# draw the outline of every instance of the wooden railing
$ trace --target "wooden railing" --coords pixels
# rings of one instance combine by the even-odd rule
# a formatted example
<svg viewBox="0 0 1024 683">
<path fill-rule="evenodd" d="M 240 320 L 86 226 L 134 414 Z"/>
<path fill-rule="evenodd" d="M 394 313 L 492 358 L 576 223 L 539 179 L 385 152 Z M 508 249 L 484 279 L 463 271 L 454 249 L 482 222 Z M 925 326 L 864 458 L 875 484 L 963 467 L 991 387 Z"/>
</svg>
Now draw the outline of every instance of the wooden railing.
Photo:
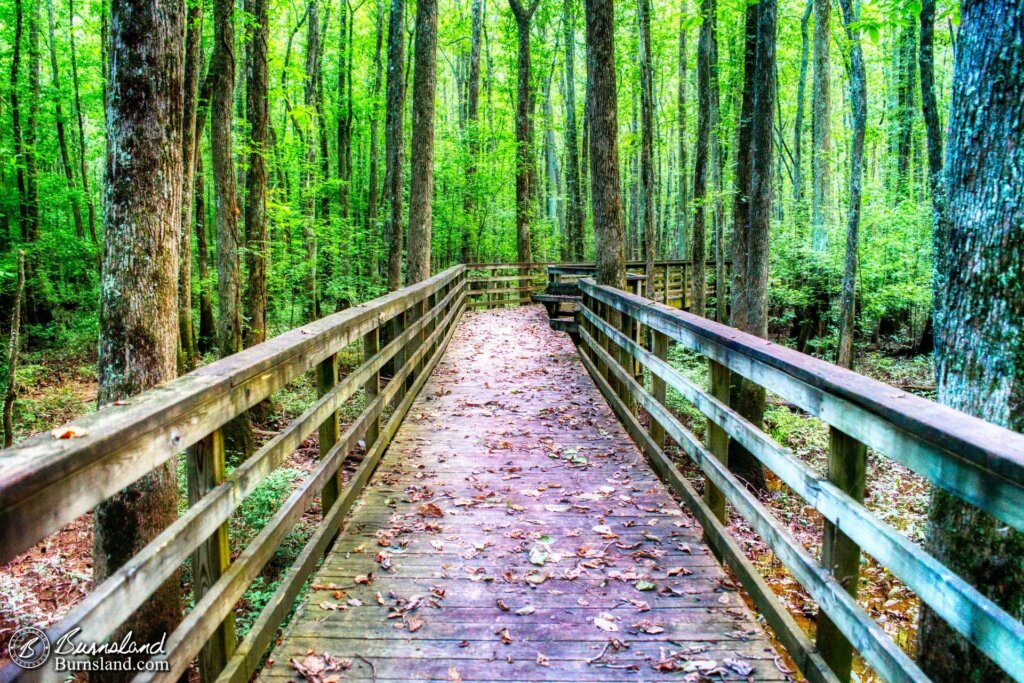
<svg viewBox="0 0 1024 683">
<path fill-rule="evenodd" d="M 544 290 L 546 263 L 516 264 L 493 264 L 476 263 L 467 265 L 469 288 L 467 292 L 467 306 L 471 308 L 490 308 L 509 305 L 516 306 L 531 302 L 531 294 Z"/>
<path fill-rule="evenodd" d="M 926 675 L 855 601 L 862 550 L 904 582 L 924 603 L 1018 681 L 1024 680 L 1024 625 L 863 505 L 867 447 L 904 465 L 942 488 L 1024 532 L 1024 436 L 819 360 L 728 327 L 586 279 L 579 284 L 584 295 L 578 318 L 583 361 L 625 426 L 662 476 L 683 499 L 702 525 L 711 549 L 730 566 L 804 674 L 812 681 L 848 680 L 854 649 L 886 681 L 927 681 Z M 729 406 L 731 372 L 778 395 L 831 426 L 828 477 L 820 475 Z M 816 559 L 727 467 L 728 441 L 733 438 L 826 519 L 822 556 Z M 724 527 L 726 500 L 759 534 L 820 607 L 816 641 L 813 645 Z M 665 362 L 672 341 L 708 358 L 710 387 L 704 390 Z M 666 387 L 672 387 L 708 418 L 708 441 L 704 444 L 666 408 Z M 666 436 L 677 444 L 703 472 L 705 492 L 702 498 L 664 453 Z M 641 426 L 640 408 L 649 415 L 649 429 Z M 644 388 L 644 370 L 650 373 L 651 389 Z"/>
<path fill-rule="evenodd" d="M 176 680 L 198 656 L 201 680 L 241 683 L 250 679 L 305 583 L 325 553 L 347 513 L 371 475 L 415 397 L 442 354 L 465 308 L 469 288 L 467 267 L 460 264 L 425 281 L 314 322 L 73 422 L 78 437 L 59 440 L 47 433 L 0 454 L 0 561 L 4 563 L 180 453 L 187 453 L 190 508 L 90 594 L 47 634 L 52 641 L 79 628 L 77 642 L 102 642 L 110 636 L 191 556 L 195 604 L 166 642 L 167 672 L 139 674 L 140 679 Z M 319 399 L 233 471 L 225 476 L 223 425 L 315 367 Z M 227 543 L 228 521 L 234 511 L 314 430 L 319 432 L 320 461 L 237 558 L 230 560 Z M 317 496 L 321 497 L 323 518 L 242 642 L 236 644 L 233 628 L 233 608 Z M 363 362 L 339 381 L 337 357 L 346 346 L 362 342 Z M 361 392 L 366 401 L 358 417 L 342 431 L 338 411 Z M 346 482 L 339 468 L 361 440 L 366 445 L 363 459 Z M 1 672 L 3 679 L 53 675 L 51 671 L 23 672 L 12 665 Z"/>
</svg>

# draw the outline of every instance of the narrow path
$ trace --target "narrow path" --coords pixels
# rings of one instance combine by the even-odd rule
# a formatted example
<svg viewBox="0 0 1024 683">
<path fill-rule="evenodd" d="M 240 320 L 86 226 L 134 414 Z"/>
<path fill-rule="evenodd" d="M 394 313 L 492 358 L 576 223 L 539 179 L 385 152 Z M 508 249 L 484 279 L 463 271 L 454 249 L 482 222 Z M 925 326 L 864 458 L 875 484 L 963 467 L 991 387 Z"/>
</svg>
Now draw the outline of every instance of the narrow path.
<svg viewBox="0 0 1024 683">
<path fill-rule="evenodd" d="M 624 432 L 579 361 L 568 336 L 550 331 L 542 307 L 467 313 L 446 354 L 423 389 L 342 534 L 262 675 L 264 681 L 301 677 L 292 658 L 316 680 L 581 681 L 695 680 L 785 680 L 765 635 L 701 539 L 699 526 L 672 498 Z M 314 673 L 327 663 L 338 670 Z"/>
</svg>

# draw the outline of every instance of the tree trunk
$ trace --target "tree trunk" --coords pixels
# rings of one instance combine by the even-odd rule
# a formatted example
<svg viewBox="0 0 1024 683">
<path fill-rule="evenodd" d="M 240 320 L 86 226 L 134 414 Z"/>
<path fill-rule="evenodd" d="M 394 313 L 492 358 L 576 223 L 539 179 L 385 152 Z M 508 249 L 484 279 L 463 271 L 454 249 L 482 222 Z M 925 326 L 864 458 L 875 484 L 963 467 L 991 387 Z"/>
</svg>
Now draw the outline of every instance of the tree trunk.
<svg viewBox="0 0 1024 683">
<path fill-rule="evenodd" d="M 865 66 L 858 34 L 848 27 L 857 20 L 851 5 L 851 0 L 840 0 L 848 36 L 851 42 L 850 69 L 850 89 L 852 132 L 850 159 L 849 202 L 845 265 L 840 310 L 840 335 L 837 362 L 841 366 L 852 369 L 854 360 L 853 345 L 855 333 L 855 310 L 860 220 L 861 210 L 864 145 L 867 115 Z"/>
<path fill-rule="evenodd" d="M 701 316 L 706 315 L 706 229 L 709 204 L 707 194 L 710 166 L 712 46 L 715 27 L 715 0 L 702 0 L 701 7 L 702 20 L 698 42 L 697 85 L 698 105 L 697 138 L 694 163 L 694 217 L 691 240 L 691 302 L 690 311 Z"/>
<path fill-rule="evenodd" d="M 945 233 L 946 207 L 945 185 L 943 175 L 943 154 L 942 131 L 935 94 L 933 45 L 935 12 L 935 0 L 923 0 L 920 15 L 920 49 L 919 60 L 921 87 L 922 110 L 926 134 L 929 181 L 933 211 L 933 237 L 935 244 L 935 252 L 939 253 L 946 241 Z M 933 289 L 936 306 L 945 291 L 944 279 L 945 275 L 936 266 L 933 270 Z"/>
<path fill-rule="evenodd" d="M 738 153 L 736 231 L 733 250 L 734 262 L 734 306 L 732 314 L 733 327 L 761 337 L 767 337 L 767 289 L 769 234 L 772 198 L 773 124 L 775 109 L 775 44 L 776 0 L 764 0 L 747 12 L 743 114 L 750 113 L 749 124 L 741 120 Z M 735 405 L 744 417 L 759 428 L 763 422 L 766 390 L 750 381 L 738 380 Z M 729 469 L 757 491 L 765 487 L 764 471 L 759 462 L 732 439 L 729 451 Z M 750 184 L 740 187 L 740 180 L 745 180 Z M 749 198 L 742 202 L 739 195 Z"/>
<path fill-rule="evenodd" d="M 197 146 L 195 165 L 195 185 L 194 196 L 195 230 L 197 238 L 197 266 L 199 278 L 200 304 L 199 329 L 197 344 L 200 353 L 209 353 L 215 349 L 217 342 L 216 323 L 213 309 L 212 292 L 210 277 L 207 221 L 205 183 L 203 160 Z"/>
<path fill-rule="evenodd" d="M 68 193 L 68 198 L 72 212 L 76 236 L 81 239 L 85 237 L 85 227 L 76 189 L 75 176 L 68 146 L 64 114 L 62 103 L 63 97 L 58 66 L 56 40 L 56 30 L 53 6 L 53 0 L 47 0 L 47 8 L 51 78 L 52 87 L 56 90 L 57 95 L 54 99 L 55 113 L 55 125 L 58 141 L 58 145 Z"/>
<path fill-rule="evenodd" d="M 74 102 L 77 120 L 79 156 L 80 178 L 82 185 L 82 192 L 86 202 L 88 215 L 88 226 L 91 241 L 96 252 L 97 268 L 99 269 L 102 259 L 95 222 L 95 208 L 93 199 L 89 189 L 86 156 L 86 143 L 84 129 L 84 119 L 81 103 L 74 24 L 75 16 L 74 0 L 69 0 L 69 36 L 71 67 L 74 96 Z"/>
<path fill-rule="evenodd" d="M 531 115 L 532 111 L 532 94 L 530 84 L 530 26 L 532 17 L 538 5 L 539 0 L 533 0 L 530 6 L 525 8 L 518 0 L 508 0 L 516 21 L 518 42 L 517 63 L 518 78 L 515 121 L 516 149 L 515 161 L 516 167 L 516 197 L 517 261 L 525 264 L 532 260 L 530 237 L 530 202 L 538 188 L 532 188 L 531 183 L 535 175 L 533 168 Z"/>
<path fill-rule="evenodd" d="M 24 142 L 24 133 L 22 128 L 19 86 L 20 79 L 21 47 L 23 35 L 24 15 L 22 0 L 14 0 L 15 20 L 10 80 L 10 105 L 12 121 L 12 132 L 16 170 L 16 181 L 19 197 L 19 221 L 22 240 L 26 238 L 30 225 L 28 180 L 26 171 L 31 151 L 26 149 Z"/>
<path fill-rule="evenodd" d="M 407 283 L 412 284 L 428 279 L 430 275 L 432 217 L 435 95 L 436 87 L 437 0 L 417 0 L 415 55 L 412 109 L 412 150 L 410 166 L 411 179 L 409 221 L 409 238 L 407 262 Z"/>
<path fill-rule="evenodd" d="M 385 130 L 386 163 L 385 188 L 390 210 L 388 221 L 389 251 L 388 262 L 388 289 L 393 291 L 401 288 L 401 269 L 403 245 L 403 216 L 402 205 L 403 175 L 402 168 L 404 152 L 403 123 L 403 114 L 405 90 L 404 77 L 404 10 L 405 0 L 392 0 L 389 22 L 387 82 L 387 106 Z"/>
<path fill-rule="evenodd" d="M 576 39 L 574 5 L 574 0 L 563 0 L 563 35 L 565 55 L 565 116 L 564 139 L 565 150 L 564 171 L 566 186 L 566 235 L 569 243 L 568 253 L 570 261 L 581 261 L 584 256 L 584 203 L 581 193 L 579 146 L 577 131 L 575 85 L 575 47 Z"/>
<path fill-rule="evenodd" d="M 336 139 L 339 211 L 340 217 L 344 220 L 348 218 L 349 212 L 350 177 L 347 171 L 350 157 L 351 135 L 350 121 L 340 105 L 343 100 L 347 100 L 349 104 L 351 99 L 346 93 L 346 63 L 350 63 L 352 58 L 351 49 L 351 44 L 346 45 L 347 31 L 347 19 L 354 22 L 354 17 L 347 17 L 347 1 L 342 0 L 339 17 L 338 68 L 337 100 L 338 106 Z"/>
<path fill-rule="evenodd" d="M 801 55 L 794 128 L 793 151 L 792 159 L 793 167 L 793 193 L 794 209 L 798 214 L 799 220 L 803 220 L 804 213 L 803 200 L 802 145 L 803 135 L 805 99 L 808 63 L 808 53 L 809 49 L 808 28 L 809 21 L 814 5 L 813 0 L 808 0 L 801 21 Z"/>
<path fill-rule="evenodd" d="M 827 249 L 829 211 L 831 203 L 831 112 L 829 44 L 830 0 L 812 0 L 814 12 L 814 41 L 813 45 L 814 61 L 812 125 L 812 183 L 813 187 L 812 206 L 812 248 L 819 253 Z"/>
<path fill-rule="evenodd" d="M 203 13 L 202 3 L 192 3 L 187 12 L 187 34 L 185 44 L 182 143 L 182 199 L 180 241 L 180 258 L 178 300 L 179 330 L 179 372 L 188 372 L 196 366 L 198 353 L 193 326 L 192 309 L 192 260 L 191 247 L 196 158 L 199 153 L 199 137 L 201 133 L 197 128 Z"/>
<path fill-rule="evenodd" d="M 612 0 L 585 0 L 588 85 L 587 92 L 587 112 L 593 221 L 595 231 L 596 283 L 621 288 L 626 287 L 621 196 L 618 156 L 618 127 L 614 35 L 614 9 Z"/>
<path fill-rule="evenodd" d="M 462 261 L 467 263 L 479 257 L 479 235 L 477 211 L 477 161 L 480 149 L 479 105 L 480 62 L 483 28 L 484 0 L 472 0 L 472 18 L 471 41 L 466 90 L 466 115 L 468 130 L 468 164 L 466 170 L 466 192 L 463 204 L 466 224 L 462 247 Z"/>
<path fill-rule="evenodd" d="M 20 346 L 20 314 L 25 282 L 24 251 L 19 250 L 17 258 L 17 282 L 11 314 L 10 333 L 8 349 L 7 367 L 8 377 L 3 407 L 4 449 L 12 447 L 14 442 L 13 409 L 17 396 L 17 374 Z"/>
<path fill-rule="evenodd" d="M 1018 181 L 1024 171 L 1024 147 L 1012 143 L 1024 137 L 1024 28 L 1024 5 L 1014 0 L 972 0 L 963 4 L 954 71 L 946 169 L 947 235 L 935 257 L 946 277 L 947 290 L 935 318 L 938 401 L 1014 431 L 1024 431 L 1024 416 L 1020 396 L 1024 366 L 1024 346 L 1020 342 L 1024 317 L 1024 294 L 1018 277 L 1024 266 L 1024 202 Z M 928 552 L 1020 621 L 1024 615 L 1024 534 L 935 487 L 932 496 L 926 545 Z M 935 681 L 1008 681 L 1012 679 L 929 610 L 922 607 L 918 645 L 921 668 Z"/>
<path fill-rule="evenodd" d="M 653 148 L 654 140 L 654 109 L 653 72 L 651 50 L 651 13 L 650 0 L 638 0 L 637 8 L 638 12 L 639 34 L 641 107 L 641 137 L 640 164 L 642 211 L 642 248 L 645 265 L 645 294 L 649 299 L 654 297 L 655 223 L 655 200 Z"/>
<path fill-rule="evenodd" d="M 24 158 L 27 188 L 26 220 L 23 225 L 23 241 L 33 242 L 38 239 L 40 226 L 39 221 L 39 186 L 37 161 L 38 124 L 41 95 L 40 86 L 39 3 L 33 1 L 28 17 L 28 81 L 29 85 L 28 114 L 24 135 Z M 28 311 L 30 319 L 35 308 L 34 293 L 31 286 L 27 295 L 28 301 Z M 37 261 L 35 253 L 31 250 L 28 254 L 28 279 L 32 279 L 33 264 Z"/>
<path fill-rule="evenodd" d="M 212 84 L 210 114 L 211 126 L 211 148 L 214 180 L 217 253 L 218 310 L 218 342 L 221 358 L 242 350 L 240 303 L 240 283 L 238 237 L 238 212 L 232 144 L 232 108 L 234 95 L 235 71 L 234 3 L 230 0 L 216 0 L 214 7 L 214 49 L 210 67 Z"/>
<path fill-rule="evenodd" d="M 320 318 L 320 294 L 318 288 L 317 194 L 318 190 L 318 125 L 322 125 L 317 97 L 317 84 L 319 69 L 320 39 L 319 6 L 318 0 L 311 0 L 309 4 L 306 43 L 304 104 L 312 115 L 302 136 L 305 143 L 305 162 L 303 170 L 302 197 L 304 219 L 302 228 L 306 254 L 303 286 L 307 296 L 306 321 Z"/>
<path fill-rule="evenodd" d="M 689 188 L 687 172 L 689 163 L 688 157 L 687 92 L 688 67 L 687 42 L 687 8 L 684 0 L 680 22 L 678 56 L 678 85 L 677 108 L 678 143 L 678 189 L 676 221 L 677 236 L 675 250 L 676 257 L 682 259 L 688 255 L 689 213 Z"/>
<path fill-rule="evenodd" d="M 244 294 L 246 326 L 244 332 L 244 343 L 247 347 L 261 343 L 267 339 L 267 300 L 268 230 L 266 210 L 267 181 L 266 160 L 269 121 L 268 102 L 268 0 L 246 0 L 246 10 L 251 22 L 246 69 L 246 112 L 249 125 L 250 147 L 246 181 L 246 201 L 245 214 L 247 280 Z"/>
<path fill-rule="evenodd" d="M 178 336 L 177 299 L 181 189 L 184 4 L 167 0 L 114 0 L 111 6 L 108 79 L 106 182 L 104 196 L 104 256 L 100 294 L 99 385 L 99 407 L 127 398 L 176 377 Z M 94 580 L 97 586 L 177 518 L 176 458 L 172 458 L 94 509 Z M 181 590 L 176 573 L 118 631 L 132 631 L 137 642 L 157 642 L 181 621 Z M 93 673 L 90 680 L 126 680 L 126 672 Z"/>
<path fill-rule="evenodd" d="M 381 59 L 384 25 L 384 11 L 382 2 L 377 1 L 376 36 L 374 58 L 374 78 L 371 93 L 372 111 L 370 123 L 369 165 L 367 215 L 367 227 L 374 247 L 372 255 L 375 273 L 379 272 L 376 249 L 378 228 L 377 224 L 380 198 L 379 194 L 378 179 L 379 169 L 378 165 L 379 151 L 379 110 L 378 101 L 382 79 L 382 64 Z"/>
</svg>

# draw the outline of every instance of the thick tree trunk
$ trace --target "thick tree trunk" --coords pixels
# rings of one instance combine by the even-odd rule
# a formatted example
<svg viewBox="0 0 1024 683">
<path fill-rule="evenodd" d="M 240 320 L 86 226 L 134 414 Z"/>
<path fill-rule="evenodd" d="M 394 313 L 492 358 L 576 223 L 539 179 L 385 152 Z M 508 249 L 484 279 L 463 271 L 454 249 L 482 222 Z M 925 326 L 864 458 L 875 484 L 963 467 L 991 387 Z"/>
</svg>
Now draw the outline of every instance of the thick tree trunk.
<svg viewBox="0 0 1024 683">
<path fill-rule="evenodd" d="M 840 0 L 848 36 L 851 42 L 850 67 L 850 88 L 852 135 L 850 157 L 849 204 L 844 276 L 840 309 L 840 334 L 837 363 L 845 368 L 852 368 L 854 359 L 853 344 L 855 333 L 855 309 L 862 192 L 863 160 L 867 112 L 865 67 L 858 33 L 848 27 L 857 20 L 851 5 L 851 0 Z"/>
<path fill-rule="evenodd" d="M 654 101 L 650 27 L 651 17 L 650 0 L 638 0 L 639 45 L 640 53 L 641 129 L 640 170 L 642 193 L 642 248 L 645 265 L 645 293 L 648 298 L 653 298 L 654 294 L 655 226 L 655 189 L 653 148 L 654 142 Z"/>
<path fill-rule="evenodd" d="M 305 161 L 302 178 L 302 199 L 304 218 L 302 229 L 306 254 L 303 285 L 307 296 L 305 320 L 317 320 L 320 316 L 320 296 L 318 282 L 317 194 L 319 185 L 318 178 L 318 129 L 322 124 L 317 96 L 317 83 L 319 71 L 320 37 L 319 0 L 311 0 L 309 4 L 306 42 L 304 103 L 308 111 L 313 113 L 303 134 L 305 145 Z"/>
<path fill-rule="evenodd" d="M 701 316 L 706 315 L 706 229 L 709 206 L 708 197 L 708 184 L 710 165 L 712 53 L 713 35 L 715 28 L 715 0 L 702 0 L 701 6 L 702 22 L 698 42 L 697 83 L 698 107 L 697 136 L 694 164 L 694 217 L 691 240 L 691 302 L 690 311 Z"/>
<path fill-rule="evenodd" d="M 216 0 L 214 7 L 214 49 L 210 67 L 212 83 L 210 116 L 211 126 L 211 148 L 214 180 L 217 254 L 218 312 L 218 347 L 223 358 L 242 349 L 238 228 L 238 209 L 232 145 L 232 108 L 234 97 L 235 71 L 234 3 L 230 0 Z"/>
<path fill-rule="evenodd" d="M 178 334 L 177 299 L 181 194 L 184 3 L 165 0 L 114 0 L 111 5 L 108 81 L 106 182 L 104 196 L 104 257 L 100 295 L 99 383 L 98 404 L 102 406 L 127 398 L 176 377 Z M 96 585 L 114 572 L 177 517 L 176 458 L 172 458 L 94 509 L 94 580 Z M 181 590 L 175 574 L 129 620 L 119 632 L 134 631 L 135 642 L 157 642 L 181 621 Z M 126 680 L 127 671 L 90 676 L 92 680 Z"/>
<path fill-rule="evenodd" d="M 583 259 L 584 243 L 584 204 L 581 187 L 578 130 L 576 114 L 575 75 L 575 45 L 576 41 L 574 0 L 563 0 L 563 36 L 565 55 L 565 114 L 564 143 L 565 149 L 564 172 L 566 187 L 566 234 L 568 241 L 568 253 L 570 261 L 579 261 Z"/>
<path fill-rule="evenodd" d="M 195 367 L 198 355 L 192 316 L 192 258 L 191 249 L 196 157 L 199 153 L 199 137 L 201 133 L 197 128 L 197 108 L 199 104 L 199 90 L 203 13 L 202 3 L 193 3 L 187 11 L 187 34 L 185 43 L 182 142 L 182 195 L 178 300 L 179 330 L 179 372 L 187 372 Z"/>
<path fill-rule="evenodd" d="M 772 199 L 773 128 L 775 108 L 775 46 L 776 0 L 765 0 L 747 11 L 746 48 L 745 67 L 743 114 L 750 113 L 749 128 L 744 132 L 745 121 L 741 120 L 737 192 L 749 198 L 744 202 L 737 196 L 736 231 L 734 242 L 734 308 L 732 314 L 733 326 L 761 337 L 767 337 L 767 291 L 769 235 Z M 764 489 L 765 483 L 763 467 L 751 454 L 732 440 L 729 451 L 729 468 L 755 490 Z M 739 412 L 757 427 L 763 423 L 765 390 L 752 382 L 739 379 L 735 404 Z M 739 186 L 740 179 L 746 179 L 749 185 Z"/>
<path fill-rule="evenodd" d="M 531 70 L 530 63 L 530 26 L 532 17 L 538 5 L 539 0 L 534 0 L 529 7 L 525 7 L 517 0 L 508 0 L 516 21 L 518 50 L 517 55 L 517 91 L 515 125 L 516 143 L 516 197 L 517 261 L 525 264 L 532 260 L 530 237 L 530 202 L 538 188 L 530 186 L 535 174 L 533 169 L 531 116 L 532 112 L 532 95 L 530 83 Z"/>
<path fill-rule="evenodd" d="M 247 279 L 244 296 L 246 326 L 244 332 L 244 343 L 247 347 L 261 343 L 267 339 L 267 277 L 269 252 L 266 206 L 267 184 L 266 157 L 268 146 L 269 113 L 268 108 L 268 0 L 246 0 L 246 11 L 250 18 L 251 26 L 246 68 L 246 112 L 249 124 L 250 148 L 246 180 L 246 197 L 245 218 Z"/>
<path fill-rule="evenodd" d="M 403 246 L 403 174 L 402 169 L 404 153 L 403 114 L 405 90 L 404 75 L 404 10 L 405 0 L 392 0 L 389 21 L 387 82 L 387 105 L 385 131 L 386 164 L 385 189 L 389 206 L 388 229 L 389 252 L 388 259 L 388 288 L 392 291 L 401 288 L 401 269 Z"/>
<path fill-rule="evenodd" d="M 831 203 L 831 109 L 829 41 L 830 5 L 829 0 L 813 0 L 814 18 L 814 36 L 813 49 L 814 63 L 812 125 L 812 249 L 822 253 L 827 247 L 829 214 Z"/>
<path fill-rule="evenodd" d="M 730 319 L 732 326 L 739 327 L 745 323 L 747 315 L 746 282 L 746 259 L 749 224 L 749 202 L 751 167 L 751 141 L 754 98 L 753 93 L 757 53 L 756 32 L 758 12 L 758 5 L 747 5 L 745 13 L 742 99 L 740 107 L 740 118 L 737 125 L 736 160 L 734 176 L 733 211 L 733 238 L 732 242 L 733 270 Z"/>
<path fill-rule="evenodd" d="M 614 40 L 614 8 L 612 0 L 585 0 L 588 85 L 587 92 L 587 113 L 593 221 L 595 233 L 596 281 L 600 284 L 621 288 L 625 287 L 625 268 L 621 195 L 617 140 L 618 136 L 617 101 Z"/>
<path fill-rule="evenodd" d="M 85 227 L 76 189 L 75 175 L 68 146 L 64 112 L 62 103 L 63 97 L 57 58 L 56 35 L 56 28 L 53 7 L 53 0 L 47 0 L 47 8 L 49 43 L 49 50 L 52 86 L 57 92 L 57 96 L 54 100 L 55 112 L 55 126 L 57 134 L 58 145 L 68 193 L 68 198 L 72 212 L 76 235 L 80 239 L 85 237 Z"/>
<path fill-rule="evenodd" d="M 677 97 L 678 157 L 678 191 L 676 216 L 677 230 L 675 249 L 676 258 L 684 259 L 688 255 L 689 211 L 688 156 L 689 151 L 687 103 L 688 79 L 687 17 L 686 4 L 684 0 L 680 20 L 678 54 L 678 92 Z"/>
<path fill-rule="evenodd" d="M 963 4 L 954 73 L 946 168 L 948 234 L 935 257 L 946 276 L 947 291 L 935 318 L 938 399 L 945 404 L 1016 431 L 1024 431 L 1021 389 L 1024 385 L 1024 347 L 1021 343 L 1024 297 L 1018 274 L 1024 269 L 1024 200 L 1017 181 L 1024 172 L 1024 146 L 1015 143 L 1024 137 L 1024 5 L 1014 0 L 969 0 Z M 1024 619 L 1024 535 L 936 487 L 932 495 L 926 546 L 932 555 L 1018 619 Z M 926 674 L 941 681 L 1007 681 L 1012 680 L 932 612 L 923 608 L 919 629 L 919 661 Z"/>
<path fill-rule="evenodd" d="M 430 277 L 430 268 L 432 218 L 435 92 L 436 88 L 437 0 L 417 0 L 415 56 L 412 110 L 412 150 L 410 167 L 411 177 L 408 256 L 407 261 L 407 284 L 414 284 Z"/>
</svg>

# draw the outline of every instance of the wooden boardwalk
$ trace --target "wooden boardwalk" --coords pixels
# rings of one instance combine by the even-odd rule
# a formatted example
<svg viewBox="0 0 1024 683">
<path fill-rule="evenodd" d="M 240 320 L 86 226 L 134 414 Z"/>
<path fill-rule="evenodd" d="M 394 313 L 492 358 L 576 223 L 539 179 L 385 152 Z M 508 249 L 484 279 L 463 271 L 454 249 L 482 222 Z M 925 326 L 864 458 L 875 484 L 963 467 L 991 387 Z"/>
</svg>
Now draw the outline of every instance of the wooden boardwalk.
<svg viewBox="0 0 1024 683">
<path fill-rule="evenodd" d="M 315 670 L 326 662 L 336 670 L 310 674 L 318 680 L 579 681 L 698 680 L 786 680 L 767 637 L 701 539 L 700 526 L 678 506 L 625 433 L 585 371 L 568 337 L 550 330 L 542 307 L 467 313 L 448 350 L 421 393 L 285 633 L 261 677 L 267 681 L 301 677 L 292 660 Z"/>
</svg>

